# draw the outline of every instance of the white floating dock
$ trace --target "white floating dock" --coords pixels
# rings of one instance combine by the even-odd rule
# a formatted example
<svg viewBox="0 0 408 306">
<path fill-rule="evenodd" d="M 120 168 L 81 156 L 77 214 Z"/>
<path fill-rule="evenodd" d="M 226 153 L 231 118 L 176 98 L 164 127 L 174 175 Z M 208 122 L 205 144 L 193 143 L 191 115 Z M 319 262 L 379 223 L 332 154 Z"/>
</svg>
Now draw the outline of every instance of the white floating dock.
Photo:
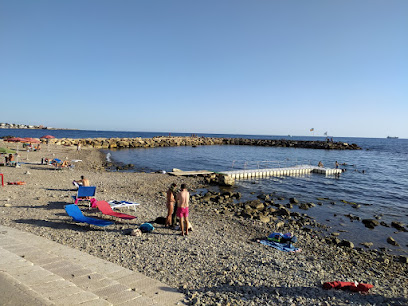
<svg viewBox="0 0 408 306">
<path fill-rule="evenodd" d="M 308 165 L 299 165 L 297 166 L 281 168 L 257 169 L 238 170 L 218 172 L 223 175 L 229 176 L 233 179 L 243 179 L 258 178 L 274 176 L 292 176 L 303 175 L 312 173 L 316 173 L 328 175 L 333 175 L 342 173 L 342 169 L 334 169 L 314 166 Z"/>
</svg>

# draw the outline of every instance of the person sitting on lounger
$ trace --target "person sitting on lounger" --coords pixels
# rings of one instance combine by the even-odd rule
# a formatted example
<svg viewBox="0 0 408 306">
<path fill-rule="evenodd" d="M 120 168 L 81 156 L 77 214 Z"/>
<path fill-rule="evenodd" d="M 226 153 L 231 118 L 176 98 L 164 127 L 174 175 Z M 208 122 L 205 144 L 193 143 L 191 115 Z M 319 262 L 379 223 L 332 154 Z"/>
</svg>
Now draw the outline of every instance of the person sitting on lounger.
<svg viewBox="0 0 408 306">
<path fill-rule="evenodd" d="M 81 176 L 81 180 L 75 181 L 74 179 L 73 184 L 78 188 L 80 186 L 90 186 L 90 181 L 83 176 Z"/>
</svg>

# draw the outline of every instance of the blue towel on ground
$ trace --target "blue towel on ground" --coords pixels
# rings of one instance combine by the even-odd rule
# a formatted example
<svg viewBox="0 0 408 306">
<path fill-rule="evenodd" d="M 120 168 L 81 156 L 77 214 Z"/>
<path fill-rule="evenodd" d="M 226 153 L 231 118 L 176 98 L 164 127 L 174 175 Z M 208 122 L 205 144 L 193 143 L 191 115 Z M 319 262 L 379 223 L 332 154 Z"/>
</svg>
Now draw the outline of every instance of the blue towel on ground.
<svg viewBox="0 0 408 306">
<path fill-rule="evenodd" d="M 270 246 L 277 249 L 281 251 L 290 252 L 296 252 L 300 251 L 300 249 L 292 246 L 290 244 L 274 242 L 275 241 L 261 240 L 260 243 L 264 245 Z"/>
</svg>

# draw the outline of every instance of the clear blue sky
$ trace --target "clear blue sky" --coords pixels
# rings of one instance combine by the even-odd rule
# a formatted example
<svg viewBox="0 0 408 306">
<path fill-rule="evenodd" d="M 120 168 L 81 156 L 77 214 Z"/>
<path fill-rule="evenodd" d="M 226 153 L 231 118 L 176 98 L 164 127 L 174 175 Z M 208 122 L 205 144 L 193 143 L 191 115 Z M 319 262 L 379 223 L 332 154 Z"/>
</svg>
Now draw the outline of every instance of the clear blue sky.
<svg viewBox="0 0 408 306">
<path fill-rule="evenodd" d="M 314 128 L 316 136 L 328 131 L 330 136 L 384 137 L 388 135 L 408 138 L 408 0 L 286 1 L 260 1 L 123 0 L 119 1 L 93 0 L 21 0 L 0 2 L 0 122 L 48 125 L 52 127 L 106 130 L 283 135 L 311 135 L 310 128 Z"/>
</svg>

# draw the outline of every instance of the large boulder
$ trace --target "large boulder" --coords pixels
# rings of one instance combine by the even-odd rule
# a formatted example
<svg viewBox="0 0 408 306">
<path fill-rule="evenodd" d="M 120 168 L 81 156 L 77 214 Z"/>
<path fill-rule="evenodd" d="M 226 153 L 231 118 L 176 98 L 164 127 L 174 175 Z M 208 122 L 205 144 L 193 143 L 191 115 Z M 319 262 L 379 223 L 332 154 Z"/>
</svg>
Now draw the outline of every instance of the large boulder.
<svg viewBox="0 0 408 306">
<path fill-rule="evenodd" d="M 346 247 L 350 248 L 354 248 L 354 244 L 350 241 L 346 240 L 343 240 L 337 245 Z"/>
<path fill-rule="evenodd" d="M 287 208 L 283 208 L 283 207 L 279 209 L 274 212 L 275 215 L 282 216 L 290 216 L 290 212 Z"/>
<path fill-rule="evenodd" d="M 377 226 L 379 225 L 379 221 L 378 221 L 374 219 L 363 219 L 362 222 L 367 228 L 373 229 Z"/>
<path fill-rule="evenodd" d="M 235 184 L 235 180 L 230 176 L 224 175 L 219 175 L 218 180 L 219 184 L 223 186 L 233 186 Z"/>
<path fill-rule="evenodd" d="M 391 224 L 391 226 L 395 228 L 399 231 L 403 231 L 406 232 L 407 230 L 404 226 L 404 224 L 400 222 L 392 221 Z"/>
</svg>

